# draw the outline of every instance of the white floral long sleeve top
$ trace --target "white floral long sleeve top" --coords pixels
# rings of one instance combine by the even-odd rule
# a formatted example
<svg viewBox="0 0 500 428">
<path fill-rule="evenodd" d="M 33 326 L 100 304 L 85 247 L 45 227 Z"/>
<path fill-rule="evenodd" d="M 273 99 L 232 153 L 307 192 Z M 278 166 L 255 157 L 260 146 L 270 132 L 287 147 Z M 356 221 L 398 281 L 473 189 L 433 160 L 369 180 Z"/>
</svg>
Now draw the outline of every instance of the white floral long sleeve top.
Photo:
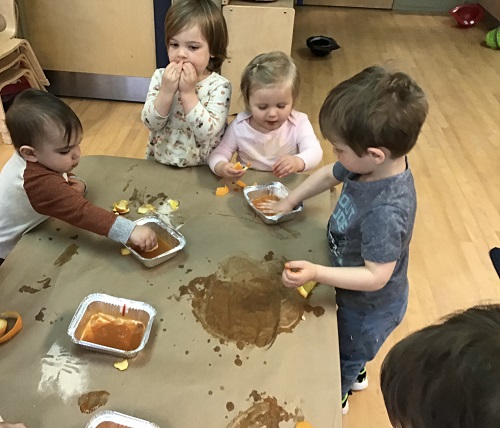
<svg viewBox="0 0 500 428">
<path fill-rule="evenodd" d="M 227 79 L 214 72 L 198 83 L 195 88 L 199 101 L 195 107 L 188 115 L 184 114 L 179 94 L 175 93 L 170 112 L 167 117 L 160 116 L 153 107 L 160 88 L 162 76 L 165 69 L 161 68 L 156 70 L 151 80 L 145 104 L 141 116 L 143 122 L 150 130 L 149 139 L 146 154 L 147 159 L 154 159 L 160 163 L 182 167 L 206 164 L 210 153 L 219 143 L 226 127 L 231 95 L 231 84 Z"/>
</svg>

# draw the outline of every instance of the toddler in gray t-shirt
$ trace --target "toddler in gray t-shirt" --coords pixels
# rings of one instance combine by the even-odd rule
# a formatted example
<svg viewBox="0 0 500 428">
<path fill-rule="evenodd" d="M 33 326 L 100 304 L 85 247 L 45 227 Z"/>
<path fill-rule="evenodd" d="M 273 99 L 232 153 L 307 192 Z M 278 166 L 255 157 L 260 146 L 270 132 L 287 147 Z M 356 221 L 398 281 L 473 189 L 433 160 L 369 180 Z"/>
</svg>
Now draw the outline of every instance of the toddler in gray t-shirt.
<svg viewBox="0 0 500 428">
<path fill-rule="evenodd" d="M 324 102 L 319 115 L 321 133 L 329 140 L 338 159 L 337 163 L 324 166 L 310 176 L 283 200 L 264 204 L 259 208 L 273 212 L 289 212 L 300 202 L 343 182 L 343 187 L 336 206 L 329 220 L 327 234 L 330 254 L 331 266 L 323 266 L 304 260 L 287 262 L 282 277 L 285 287 L 298 287 L 311 280 L 335 287 L 336 291 L 341 373 L 343 414 L 348 412 L 348 392 L 368 387 L 365 364 L 373 359 L 388 336 L 401 321 L 406 310 L 408 294 L 408 282 L 407 275 L 409 248 L 416 212 L 416 196 L 413 179 L 406 156 L 415 144 L 428 111 L 428 103 L 424 93 L 411 77 L 401 72 L 393 72 L 374 66 L 364 70 L 333 88 Z"/>
</svg>

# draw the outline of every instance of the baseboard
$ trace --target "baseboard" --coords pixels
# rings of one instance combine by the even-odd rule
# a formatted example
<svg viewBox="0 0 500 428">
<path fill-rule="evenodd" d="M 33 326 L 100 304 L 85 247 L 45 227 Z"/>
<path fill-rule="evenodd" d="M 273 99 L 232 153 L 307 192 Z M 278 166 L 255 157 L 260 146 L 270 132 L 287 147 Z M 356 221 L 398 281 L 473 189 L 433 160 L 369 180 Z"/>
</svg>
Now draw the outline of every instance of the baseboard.
<svg viewBox="0 0 500 428">
<path fill-rule="evenodd" d="M 62 96 L 115 100 L 124 101 L 141 102 L 145 101 L 150 82 L 150 78 L 123 76 L 117 76 L 87 73 L 67 72 L 48 70 L 44 70 L 50 84 L 47 88 L 50 92 L 56 95 Z"/>
</svg>

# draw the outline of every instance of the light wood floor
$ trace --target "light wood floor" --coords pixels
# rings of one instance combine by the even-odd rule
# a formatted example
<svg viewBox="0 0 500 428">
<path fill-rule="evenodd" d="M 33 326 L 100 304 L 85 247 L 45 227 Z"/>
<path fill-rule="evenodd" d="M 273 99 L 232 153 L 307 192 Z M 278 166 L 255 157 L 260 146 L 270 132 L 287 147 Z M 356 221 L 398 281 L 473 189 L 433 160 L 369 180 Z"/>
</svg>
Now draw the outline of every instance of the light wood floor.
<svg viewBox="0 0 500 428">
<path fill-rule="evenodd" d="M 378 384 L 379 369 L 383 358 L 393 344 L 411 332 L 435 321 L 443 315 L 481 302 L 500 301 L 500 283 L 488 256 L 489 249 L 500 244 L 500 52 L 481 46 L 488 27 L 484 24 L 468 29 L 457 29 L 449 16 L 426 16 L 397 14 L 389 11 L 319 7 L 297 7 L 292 55 L 300 68 L 303 81 L 298 109 L 308 113 L 319 135 L 317 119 L 319 109 L 326 94 L 334 85 L 369 65 L 387 63 L 411 74 L 425 90 L 430 102 L 430 113 L 416 147 L 409 156 L 418 192 L 418 213 L 412 245 L 409 273 L 411 284 L 409 308 L 403 323 L 388 340 L 375 360 L 368 365 L 370 386 L 367 390 L 350 397 L 351 411 L 344 418 L 344 428 L 384 428 L 389 426 Z M 141 104 L 70 99 L 66 100 L 80 117 L 84 127 L 83 153 L 143 157 L 148 133 L 140 121 Z M 309 35 L 330 35 L 343 47 L 326 58 L 312 58 L 304 43 Z M 4 164 L 12 152 L 11 146 L 0 145 L 0 165 Z M 330 145 L 323 141 L 326 163 L 334 160 Z"/>
</svg>

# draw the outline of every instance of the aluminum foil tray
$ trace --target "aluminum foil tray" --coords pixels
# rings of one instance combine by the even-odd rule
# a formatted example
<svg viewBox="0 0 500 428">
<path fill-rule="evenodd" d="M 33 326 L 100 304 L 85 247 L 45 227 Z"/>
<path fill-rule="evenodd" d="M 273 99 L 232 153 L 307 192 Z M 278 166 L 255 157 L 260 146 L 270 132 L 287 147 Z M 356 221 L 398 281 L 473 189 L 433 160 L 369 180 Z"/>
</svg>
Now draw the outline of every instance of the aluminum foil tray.
<svg viewBox="0 0 500 428">
<path fill-rule="evenodd" d="M 117 412 L 107 410 L 99 413 L 93 416 L 86 426 L 86 428 L 159 428 L 159 426 L 153 423 Z"/>
<path fill-rule="evenodd" d="M 153 258 L 146 258 L 142 256 L 131 246 L 125 245 L 138 260 L 148 268 L 154 267 L 172 258 L 185 246 L 186 242 L 185 237 L 177 231 L 167 225 L 159 218 L 152 216 L 148 216 L 134 221 L 138 225 L 145 225 L 151 228 L 156 234 L 158 238 L 168 244 L 171 249 Z"/>
<path fill-rule="evenodd" d="M 68 333 L 73 343 L 94 351 L 106 353 L 126 358 L 133 358 L 144 348 L 148 340 L 156 313 L 156 310 L 150 305 L 146 303 L 112 296 L 100 293 L 96 293 L 88 296 L 81 302 L 68 327 Z M 139 345 L 134 349 L 130 350 L 126 350 L 110 347 L 87 341 L 82 339 L 86 328 L 92 316 L 99 313 L 110 315 L 118 318 L 123 317 L 130 320 L 141 322 L 145 327 Z"/>
<path fill-rule="evenodd" d="M 287 188 L 281 182 L 272 182 L 267 184 L 251 186 L 247 186 L 243 189 L 244 197 L 250 206 L 266 224 L 275 224 L 291 220 L 295 217 L 297 213 L 303 211 L 304 205 L 302 202 L 294 208 L 292 212 L 274 215 L 273 217 L 265 214 L 260 211 L 253 205 L 252 200 L 268 195 L 274 195 L 281 199 L 285 198 L 289 192 Z"/>
</svg>

